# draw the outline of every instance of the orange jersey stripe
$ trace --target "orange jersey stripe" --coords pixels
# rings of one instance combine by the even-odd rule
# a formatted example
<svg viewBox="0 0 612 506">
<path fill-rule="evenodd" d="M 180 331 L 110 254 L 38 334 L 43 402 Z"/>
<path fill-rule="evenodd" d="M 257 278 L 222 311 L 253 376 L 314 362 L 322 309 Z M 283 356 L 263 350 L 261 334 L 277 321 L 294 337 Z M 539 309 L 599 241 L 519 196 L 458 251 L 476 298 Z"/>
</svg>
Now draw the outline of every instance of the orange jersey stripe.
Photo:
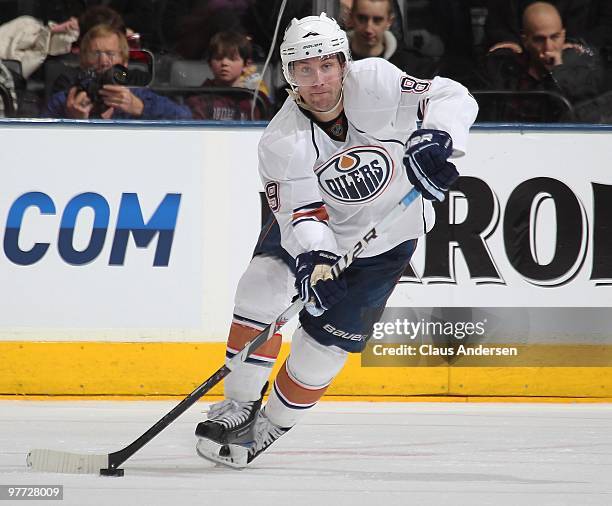
<svg viewBox="0 0 612 506">
<path fill-rule="evenodd" d="M 329 218 L 325 205 L 320 207 L 315 209 L 311 209 L 294 212 L 292 217 L 293 221 L 306 218 L 314 218 L 318 220 L 328 222 Z"/>
</svg>

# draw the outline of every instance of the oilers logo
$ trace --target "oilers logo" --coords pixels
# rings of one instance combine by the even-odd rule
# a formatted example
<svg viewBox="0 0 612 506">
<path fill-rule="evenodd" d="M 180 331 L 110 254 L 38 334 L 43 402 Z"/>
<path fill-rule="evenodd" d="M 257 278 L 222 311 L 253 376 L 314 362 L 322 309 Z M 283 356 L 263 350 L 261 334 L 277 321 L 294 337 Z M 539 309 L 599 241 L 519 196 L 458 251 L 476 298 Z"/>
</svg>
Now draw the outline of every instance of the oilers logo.
<svg viewBox="0 0 612 506">
<path fill-rule="evenodd" d="M 336 201 L 347 204 L 361 204 L 371 201 L 380 195 L 387 187 L 393 174 L 393 162 L 390 155 L 382 146 L 362 146 L 352 148 L 337 154 L 315 170 L 322 191 Z"/>
</svg>

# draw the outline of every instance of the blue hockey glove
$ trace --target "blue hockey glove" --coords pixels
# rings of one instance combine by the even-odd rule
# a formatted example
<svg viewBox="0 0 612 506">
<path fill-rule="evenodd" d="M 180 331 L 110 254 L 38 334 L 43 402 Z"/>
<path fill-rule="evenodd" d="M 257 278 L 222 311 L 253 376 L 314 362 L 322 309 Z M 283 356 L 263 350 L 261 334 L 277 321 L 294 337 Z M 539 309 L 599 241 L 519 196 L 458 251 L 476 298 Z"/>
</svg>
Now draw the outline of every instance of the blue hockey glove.
<svg viewBox="0 0 612 506">
<path fill-rule="evenodd" d="M 347 290 L 346 282 L 342 277 L 335 279 L 331 271 L 331 267 L 340 257 L 330 252 L 319 250 L 298 254 L 296 261 L 296 279 L 295 286 L 299 294 L 300 299 L 304 302 L 306 310 L 313 316 L 318 317 L 325 311 L 345 297 Z"/>
<path fill-rule="evenodd" d="M 449 188 L 459 175 L 454 164 L 447 160 L 452 153 L 452 140 L 447 132 L 441 130 L 425 129 L 418 129 L 409 138 L 405 155 L 403 160 L 409 180 L 420 192 L 425 199 L 443 201 Z"/>
</svg>

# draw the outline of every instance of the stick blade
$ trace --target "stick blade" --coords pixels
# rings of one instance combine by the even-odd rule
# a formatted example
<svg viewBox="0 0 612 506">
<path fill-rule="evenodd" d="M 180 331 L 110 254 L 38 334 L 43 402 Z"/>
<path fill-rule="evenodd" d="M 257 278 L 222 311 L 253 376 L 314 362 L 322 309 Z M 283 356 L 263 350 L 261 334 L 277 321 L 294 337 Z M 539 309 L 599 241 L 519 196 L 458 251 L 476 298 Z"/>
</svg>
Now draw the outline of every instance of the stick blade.
<svg viewBox="0 0 612 506">
<path fill-rule="evenodd" d="M 27 467 L 34 471 L 75 474 L 100 474 L 100 470 L 109 467 L 109 455 L 80 454 L 44 449 L 33 449 L 28 454 L 26 458 Z"/>
</svg>

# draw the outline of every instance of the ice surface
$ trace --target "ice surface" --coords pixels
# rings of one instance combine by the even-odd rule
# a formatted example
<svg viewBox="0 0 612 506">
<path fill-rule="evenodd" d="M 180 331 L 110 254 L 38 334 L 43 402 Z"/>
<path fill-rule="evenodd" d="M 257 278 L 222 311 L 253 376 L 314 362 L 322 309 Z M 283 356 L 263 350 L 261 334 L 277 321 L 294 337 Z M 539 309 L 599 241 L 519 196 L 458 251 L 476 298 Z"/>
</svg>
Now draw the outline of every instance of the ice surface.
<svg viewBox="0 0 612 506">
<path fill-rule="evenodd" d="M 196 456 L 194 429 L 208 403 L 199 402 L 124 464 L 124 478 L 36 473 L 26 470 L 25 457 L 30 448 L 45 448 L 77 452 L 108 453 L 118 450 L 139 436 L 179 401 L 18 401 L 0 400 L 0 485 L 64 484 L 64 500 L 37 504 L 87 505 L 258 506 L 282 505 L 293 506 L 484 505 L 507 506 L 612 505 L 612 404 L 547 404 L 322 402 L 245 471 L 216 467 Z M 33 504 L 25 501 L 4 501 L 0 504 Z"/>
</svg>

